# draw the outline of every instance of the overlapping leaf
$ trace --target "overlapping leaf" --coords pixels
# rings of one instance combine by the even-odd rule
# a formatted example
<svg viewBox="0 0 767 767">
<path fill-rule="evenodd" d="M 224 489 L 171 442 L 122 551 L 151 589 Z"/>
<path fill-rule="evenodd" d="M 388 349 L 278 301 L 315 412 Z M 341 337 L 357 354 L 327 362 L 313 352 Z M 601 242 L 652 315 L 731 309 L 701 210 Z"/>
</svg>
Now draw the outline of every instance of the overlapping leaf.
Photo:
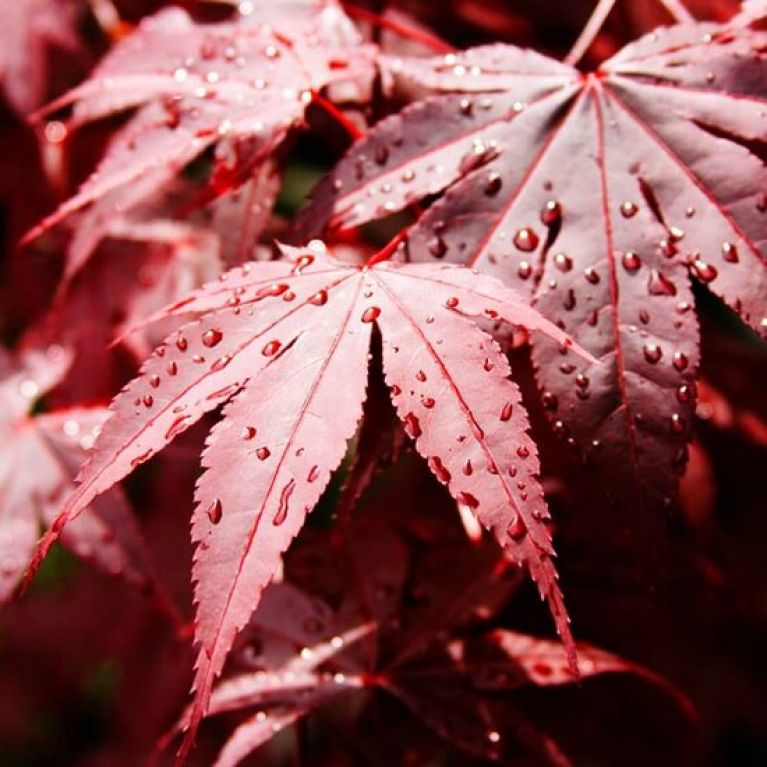
<svg viewBox="0 0 767 767">
<path fill-rule="evenodd" d="M 40 106 L 48 96 L 48 53 L 55 48 L 72 52 L 78 49 L 79 44 L 75 30 L 75 16 L 76 4 L 70 0 L 20 0 L 3 5 L 0 29 L 0 83 L 10 106 L 24 116 Z"/>
<path fill-rule="evenodd" d="M 698 360 L 698 334 L 692 284 L 704 284 L 761 334 L 767 332 L 767 274 L 764 250 L 767 237 L 767 153 L 763 127 L 767 113 L 767 31 L 754 6 L 730 25 L 691 24 L 662 29 L 625 48 L 592 74 L 584 74 L 534 53 L 496 44 L 434 59 L 384 59 L 382 68 L 389 81 L 412 94 L 433 94 L 382 121 L 354 147 L 316 191 L 298 229 L 316 233 L 326 224 L 346 228 L 398 210 L 410 202 L 447 189 L 411 229 L 407 252 L 414 261 L 446 260 L 467 264 L 501 277 L 602 362 L 600 368 L 539 341 L 533 348 L 540 384 L 556 430 L 578 446 L 591 460 L 610 467 L 608 480 L 625 502 L 647 507 L 666 505 L 674 494 L 674 471 L 684 466 Z"/>
<path fill-rule="evenodd" d="M 210 690 L 239 629 L 246 623 L 262 591 L 278 570 L 280 559 L 339 464 L 362 413 L 371 331 L 376 325 L 383 336 L 383 368 L 397 413 L 436 477 L 496 537 L 512 560 L 527 567 L 549 605 L 561 635 L 572 652 L 572 642 L 553 563 L 548 511 L 538 479 L 539 463 L 516 385 L 509 380 L 509 364 L 496 343 L 476 326 L 471 318 L 490 317 L 546 333 L 565 348 L 572 342 L 497 280 L 454 265 L 398 265 L 386 261 L 367 268 L 336 262 L 317 240 L 306 250 L 285 250 L 292 260 L 246 264 L 168 309 L 168 314 L 194 312 L 204 316 L 173 334 L 145 364 L 140 375 L 112 403 L 113 416 L 102 430 L 77 492 L 44 540 L 42 555 L 67 521 L 205 414 L 225 403 L 222 420 L 211 430 L 202 461 L 205 471 L 198 482 L 192 536 L 197 545 L 194 566 L 197 608 L 196 639 L 200 646 L 195 683 L 197 698 L 190 720 L 192 733 L 205 710 Z"/>
<path fill-rule="evenodd" d="M 486 626 L 509 601 L 520 581 L 498 556 L 498 547 L 489 539 L 473 544 L 455 531 L 455 520 L 411 519 L 412 525 L 435 526 L 438 534 L 413 546 L 402 527 L 408 516 L 400 510 L 369 510 L 354 521 L 348 537 L 348 551 L 335 551 L 328 535 L 314 537 L 296 556 L 307 563 L 301 569 L 301 581 L 315 589 L 307 592 L 288 582 L 270 586 L 234 649 L 230 672 L 213 690 L 209 714 L 242 713 L 245 717 L 228 738 L 216 761 L 217 767 L 232 767 L 279 732 L 314 711 L 360 690 L 378 690 L 400 698 L 415 715 L 458 749 L 482 758 L 502 759 L 522 748 L 544 764 L 571 765 L 550 735 L 540 728 L 509 693 L 528 685 L 555 686 L 573 682 L 564 648 L 556 642 L 505 629 L 487 630 Z M 611 672 L 635 673 L 670 691 L 668 683 L 644 669 L 591 646 L 579 644 L 579 663 L 584 678 Z M 324 600 L 331 596 L 322 585 L 334 576 L 343 584 L 340 607 L 333 611 Z"/>
<path fill-rule="evenodd" d="M 93 443 L 106 415 L 106 408 L 82 407 L 29 416 L 29 412 L 36 399 L 58 383 L 66 371 L 70 358 L 62 348 L 50 347 L 48 352 L 27 351 L 15 359 L 3 351 L 0 355 L 0 401 L 2 405 L 0 463 L 0 602 L 10 597 L 32 558 L 40 530 L 53 522 L 73 488 L 73 478 Z M 75 553 L 110 574 L 117 575 L 142 588 L 150 588 L 153 584 L 144 545 L 126 500 L 119 489 L 113 489 L 91 504 L 75 522 L 62 533 L 62 542 Z"/>
<path fill-rule="evenodd" d="M 137 113 L 115 137 L 98 168 L 77 193 L 31 233 L 30 237 L 85 206 L 91 206 L 79 223 L 67 269 L 68 278 L 81 267 L 108 228 L 110 221 L 171 181 L 188 163 L 212 147 L 216 156 L 211 177 L 211 194 L 220 194 L 262 175 L 271 164 L 272 156 L 290 130 L 301 124 L 312 93 L 337 82 L 370 80 L 372 72 L 370 51 L 360 41 L 349 21 L 335 4 L 325 4 L 302 14 L 271 18 L 264 24 L 259 14 L 236 17 L 234 21 L 217 24 L 197 24 L 181 9 L 169 9 L 144 20 L 135 32 L 114 48 L 86 82 L 53 104 L 49 110 L 74 104 L 73 127 L 126 109 L 140 107 Z M 257 201 L 268 210 L 271 201 L 266 199 Z"/>
</svg>

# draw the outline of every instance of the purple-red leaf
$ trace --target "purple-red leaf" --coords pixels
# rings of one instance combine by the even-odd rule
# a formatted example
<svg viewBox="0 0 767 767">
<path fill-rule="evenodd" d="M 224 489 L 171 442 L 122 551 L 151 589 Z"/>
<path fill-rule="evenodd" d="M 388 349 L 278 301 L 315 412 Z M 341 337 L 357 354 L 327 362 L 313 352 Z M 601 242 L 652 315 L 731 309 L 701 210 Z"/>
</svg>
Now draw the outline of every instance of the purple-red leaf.
<svg viewBox="0 0 767 767">
<path fill-rule="evenodd" d="M 327 220 L 332 227 L 356 225 L 399 209 L 410 202 L 447 189 L 411 229 L 406 252 L 416 261 L 440 259 L 464 263 L 499 276 L 603 363 L 599 367 L 538 341 L 533 349 L 540 382 L 555 428 L 593 461 L 609 460 L 610 484 L 639 507 L 666 505 L 674 493 L 676 472 L 683 467 L 695 395 L 693 381 L 698 362 L 698 331 L 691 283 L 704 284 L 761 334 L 767 332 L 767 274 L 764 251 L 767 234 L 767 145 L 764 138 L 767 33 L 752 12 L 728 26 L 688 24 L 660 30 L 628 46 L 590 75 L 528 52 L 498 44 L 432 59 L 383 59 L 386 76 L 403 91 L 435 94 L 382 121 L 356 144 L 316 192 L 299 228 L 314 235 Z"/>
</svg>

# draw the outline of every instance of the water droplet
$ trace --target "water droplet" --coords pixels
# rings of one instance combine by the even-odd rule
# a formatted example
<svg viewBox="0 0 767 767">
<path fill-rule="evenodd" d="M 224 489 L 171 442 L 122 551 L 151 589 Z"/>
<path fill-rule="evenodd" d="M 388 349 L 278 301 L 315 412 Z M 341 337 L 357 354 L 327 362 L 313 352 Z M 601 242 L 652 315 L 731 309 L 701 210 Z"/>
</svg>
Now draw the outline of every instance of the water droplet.
<svg viewBox="0 0 767 767">
<path fill-rule="evenodd" d="M 636 204 L 630 201 L 625 201 L 621 204 L 620 209 L 621 215 L 625 218 L 631 218 L 637 213 L 638 209 Z"/>
<path fill-rule="evenodd" d="M 762 213 L 767 212 L 767 193 L 762 192 L 757 195 L 756 202 L 756 207 L 758 211 Z"/>
<path fill-rule="evenodd" d="M 427 247 L 431 255 L 437 258 L 443 258 L 447 252 L 448 248 L 447 243 L 440 236 L 436 235 L 428 241 Z"/>
<path fill-rule="evenodd" d="M 513 406 L 511 402 L 507 402 L 503 407 L 500 414 L 500 419 L 503 423 L 509 421 L 512 415 L 513 410 Z"/>
<path fill-rule="evenodd" d="M 519 541 L 523 539 L 527 533 L 527 527 L 524 521 L 520 515 L 515 513 L 507 529 L 507 536 L 514 541 Z"/>
<path fill-rule="evenodd" d="M 416 374 L 416 379 L 421 382 L 425 382 L 427 380 L 427 376 L 423 370 L 419 370 Z"/>
<path fill-rule="evenodd" d="M 685 403 L 689 402 L 692 398 L 692 387 L 686 384 L 678 386 L 677 393 L 677 398 L 680 403 Z"/>
<path fill-rule="evenodd" d="M 576 299 L 575 294 L 573 289 L 568 289 L 565 295 L 565 299 L 563 301 L 563 308 L 568 311 L 570 311 L 574 309 L 576 305 Z"/>
<path fill-rule="evenodd" d="M 560 372 L 566 375 L 571 374 L 575 369 L 575 365 L 571 363 L 562 363 L 559 367 Z"/>
<path fill-rule="evenodd" d="M 445 302 L 447 307 L 450 308 L 456 308 L 459 304 L 459 299 L 456 297 L 449 297 Z"/>
<path fill-rule="evenodd" d="M 678 434 L 682 433 L 685 429 L 685 421 L 679 414 L 675 413 L 671 415 L 670 422 L 672 432 Z"/>
<path fill-rule="evenodd" d="M 520 458 L 525 459 L 530 455 L 530 451 L 527 447 L 523 445 L 518 447 L 516 452 Z"/>
<path fill-rule="evenodd" d="M 407 435 L 412 439 L 417 439 L 421 434 L 421 429 L 419 420 L 415 414 L 411 412 L 406 415 L 404 419 L 404 428 Z"/>
<path fill-rule="evenodd" d="M 258 448 L 255 452 L 256 455 L 259 460 L 263 461 L 269 458 L 271 454 L 270 448 L 263 446 Z"/>
<path fill-rule="evenodd" d="M 551 226 L 559 222 L 562 217 L 562 207 L 560 203 L 554 200 L 548 200 L 545 204 L 540 213 L 540 221 L 546 226 Z"/>
<path fill-rule="evenodd" d="M 514 245 L 521 251 L 528 252 L 534 251 L 539 242 L 539 238 L 533 229 L 526 227 L 516 232 L 513 238 Z"/>
<path fill-rule="evenodd" d="M 483 369 L 487 372 L 489 372 L 493 370 L 494 366 L 493 361 L 486 357 L 483 363 Z"/>
<path fill-rule="evenodd" d="M 573 265 L 573 261 L 569 256 L 563 253 L 557 253 L 553 259 L 554 265 L 562 272 L 568 272 L 572 269 Z"/>
<path fill-rule="evenodd" d="M 641 267 L 641 260 L 637 253 L 633 251 L 626 251 L 621 258 L 621 263 L 626 270 L 630 272 L 635 272 Z"/>
<path fill-rule="evenodd" d="M 548 410 L 553 411 L 557 409 L 558 405 L 558 399 L 556 395 L 549 391 L 547 391 L 542 394 L 542 403 L 544 407 Z"/>
<path fill-rule="evenodd" d="M 499 173 L 493 172 L 488 175 L 484 188 L 485 195 L 491 197 L 496 195 L 502 189 L 502 179 Z"/>
<path fill-rule="evenodd" d="M 652 295 L 665 295 L 672 296 L 676 295 L 677 291 L 675 284 L 658 270 L 653 269 L 648 277 L 647 290 Z"/>
<path fill-rule="evenodd" d="M 372 306 L 365 309 L 361 317 L 361 321 L 364 323 L 372 323 L 379 317 L 381 312 L 380 307 Z"/>
<path fill-rule="evenodd" d="M 522 260 L 519 265 L 517 272 L 519 277 L 524 280 L 528 279 L 532 273 L 532 268 L 529 262 Z"/>
<path fill-rule="evenodd" d="M 576 375 L 575 380 L 576 385 L 580 388 L 587 388 L 590 382 L 588 377 L 580 373 Z"/>
<path fill-rule="evenodd" d="M 672 359 L 672 363 L 675 369 L 681 372 L 686 369 L 689 363 L 688 357 L 682 352 L 677 351 L 673 355 Z"/>
<path fill-rule="evenodd" d="M 317 465 L 313 465 L 310 469 L 307 475 L 307 482 L 312 483 L 318 478 L 319 474 L 319 468 Z"/>
<path fill-rule="evenodd" d="M 465 116 L 470 116 L 473 111 L 473 102 L 467 98 L 463 98 L 459 103 L 459 109 L 461 113 Z"/>
<path fill-rule="evenodd" d="M 175 342 L 178 349 L 183 352 L 188 348 L 188 343 L 186 339 L 183 335 L 179 334 Z"/>
<path fill-rule="evenodd" d="M 316 293 L 309 298 L 308 301 L 311 304 L 317 306 L 322 306 L 326 304 L 328 299 L 328 293 L 326 289 L 321 289 Z"/>
<path fill-rule="evenodd" d="M 221 501 L 216 498 L 210 504 L 206 510 L 206 513 L 211 523 L 218 524 L 222 517 L 223 510 Z"/>
<path fill-rule="evenodd" d="M 643 350 L 644 356 L 647 361 L 652 364 L 656 364 L 662 357 L 662 348 L 658 345 L 654 343 L 648 343 L 644 345 Z"/>
<path fill-rule="evenodd" d="M 739 259 L 737 249 L 735 245 L 729 242 L 722 243 L 721 251 L 723 259 L 728 262 L 733 263 L 737 263 Z"/>
<path fill-rule="evenodd" d="M 205 331 L 202 336 L 202 343 L 209 348 L 216 346 L 223 338 L 223 334 L 219 329 L 212 328 Z"/>
<path fill-rule="evenodd" d="M 149 381 L 150 385 L 154 388 L 158 388 L 160 384 L 161 380 L 159 375 L 154 374 L 150 376 Z"/>
<path fill-rule="evenodd" d="M 434 407 L 436 403 L 434 398 L 430 397 L 421 397 L 421 403 L 425 408 L 430 409 Z"/>
<path fill-rule="evenodd" d="M 500 733 L 494 730 L 488 732 L 487 735 L 488 740 L 492 743 L 498 743 L 501 738 Z"/>
<path fill-rule="evenodd" d="M 692 270 L 695 276 L 703 282 L 708 283 L 714 280 L 717 276 L 718 272 L 714 266 L 709 264 L 698 258 L 692 264 Z"/>
<path fill-rule="evenodd" d="M 302 273 L 304 269 L 314 263 L 315 257 L 310 254 L 306 254 L 301 256 L 297 259 L 293 268 L 292 273 L 297 275 Z"/>
<path fill-rule="evenodd" d="M 173 376 L 177 374 L 178 370 L 177 363 L 173 361 L 168 363 L 167 368 L 166 368 L 168 375 Z"/>
<path fill-rule="evenodd" d="M 469 476 L 473 474 L 473 467 L 470 459 L 466 459 L 466 460 L 462 467 L 462 471 L 464 475 Z"/>
<path fill-rule="evenodd" d="M 268 342 L 262 349 L 262 354 L 267 357 L 271 357 L 277 354 L 280 349 L 282 345 L 280 341 L 275 339 Z"/>
<path fill-rule="evenodd" d="M 246 440 L 250 440 L 254 438 L 257 433 L 257 429 L 252 426 L 245 426 L 242 430 L 240 435 L 242 439 Z"/>
<path fill-rule="evenodd" d="M 286 519 L 289 508 L 289 500 L 297 482 L 292 478 L 282 489 L 279 501 L 278 509 L 272 521 L 274 526 L 279 526 L 283 524 Z"/>
<path fill-rule="evenodd" d="M 593 267 L 587 267 L 584 271 L 584 276 L 587 281 L 592 284 L 596 284 L 600 282 L 600 276 Z"/>
<path fill-rule="evenodd" d="M 478 508 L 479 502 L 475 496 L 470 493 L 466 492 L 460 492 L 457 496 L 457 502 L 462 505 L 472 510 Z"/>
<path fill-rule="evenodd" d="M 404 183 L 409 183 L 413 181 L 415 177 L 415 171 L 411 169 L 407 169 L 402 173 L 401 178 Z"/>
<path fill-rule="evenodd" d="M 142 401 L 145 407 L 147 408 L 151 408 L 153 404 L 154 401 L 152 395 L 143 395 Z"/>
<path fill-rule="evenodd" d="M 650 316 L 649 312 L 645 309 L 641 309 L 639 312 L 639 319 L 642 324 L 648 324 L 650 320 Z"/>
<path fill-rule="evenodd" d="M 430 456 L 427 462 L 430 469 L 436 477 L 441 483 L 446 484 L 450 481 L 451 475 L 448 469 L 444 465 L 438 456 Z"/>
<path fill-rule="evenodd" d="M 401 387 L 395 384 L 392 384 L 390 388 L 393 396 L 399 396 L 402 392 L 402 391 Z"/>
<path fill-rule="evenodd" d="M 672 240 L 668 239 L 663 239 L 659 241 L 658 246 L 660 252 L 664 257 L 668 258 L 672 257 L 678 253 L 678 249 Z"/>
</svg>

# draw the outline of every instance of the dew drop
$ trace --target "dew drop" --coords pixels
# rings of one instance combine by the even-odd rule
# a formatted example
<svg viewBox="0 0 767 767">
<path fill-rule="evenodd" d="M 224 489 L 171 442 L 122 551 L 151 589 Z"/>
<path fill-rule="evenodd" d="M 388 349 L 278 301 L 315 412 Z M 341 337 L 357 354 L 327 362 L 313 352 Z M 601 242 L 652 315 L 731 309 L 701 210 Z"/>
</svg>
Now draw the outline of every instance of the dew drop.
<svg viewBox="0 0 767 767">
<path fill-rule="evenodd" d="M 475 509 L 479 507 L 479 502 L 475 496 L 470 493 L 466 492 L 460 492 L 457 496 L 458 503 L 470 509 Z"/>
<path fill-rule="evenodd" d="M 222 517 L 223 510 L 221 501 L 216 498 L 210 504 L 206 510 L 206 513 L 211 523 L 218 524 Z"/>
<path fill-rule="evenodd" d="M 262 349 L 262 355 L 269 357 L 276 355 L 281 348 L 282 345 L 280 341 L 275 339 L 268 342 Z"/>
<path fill-rule="evenodd" d="M 430 397 L 421 397 L 421 403 L 425 408 L 430 409 L 434 408 L 436 402 L 434 398 Z"/>
<path fill-rule="evenodd" d="M 596 284 L 600 282 L 600 276 L 593 267 L 587 267 L 584 271 L 584 276 L 587 281 L 592 284 Z"/>
<path fill-rule="evenodd" d="M 553 411 L 557 409 L 558 405 L 558 398 L 553 392 L 547 391 L 542 394 L 542 403 L 544 407 L 548 410 Z"/>
<path fill-rule="evenodd" d="M 484 188 L 484 194 L 490 197 L 495 196 L 502 189 L 502 179 L 500 174 L 493 172 L 488 175 Z"/>
<path fill-rule="evenodd" d="M 677 291 L 675 284 L 658 270 L 653 269 L 648 277 L 647 290 L 652 295 L 665 295 L 672 296 L 676 295 Z"/>
<path fill-rule="evenodd" d="M 554 200 L 548 200 L 544 206 L 540 213 L 540 221 L 546 226 L 551 226 L 559 222 L 562 217 L 562 207 L 560 203 Z"/>
<path fill-rule="evenodd" d="M 717 276 L 718 272 L 714 266 L 698 258 L 692 263 L 692 270 L 695 276 L 703 282 L 708 283 L 714 280 Z"/>
<path fill-rule="evenodd" d="M 217 345 L 223 339 L 223 334 L 219 329 L 212 328 L 205 331 L 202 336 L 202 342 L 206 347 L 211 348 Z"/>
<path fill-rule="evenodd" d="M 404 419 L 404 428 L 407 435 L 412 439 L 417 439 L 421 434 L 421 429 L 419 419 L 415 414 L 411 412 L 406 415 Z"/>
<path fill-rule="evenodd" d="M 314 263 L 315 257 L 310 254 L 306 254 L 299 257 L 296 261 L 292 271 L 293 274 L 301 274 L 304 269 Z"/>
<path fill-rule="evenodd" d="M 449 297 L 445 302 L 447 307 L 450 308 L 456 308 L 459 304 L 459 299 L 456 297 Z"/>
<path fill-rule="evenodd" d="M 451 475 L 448 469 L 444 465 L 438 456 L 430 456 L 427 462 L 430 469 L 436 477 L 441 483 L 446 484 L 450 481 Z"/>
<path fill-rule="evenodd" d="M 142 401 L 145 407 L 147 408 L 151 408 L 154 402 L 152 395 L 147 394 L 143 396 Z"/>
<path fill-rule="evenodd" d="M 272 521 L 274 526 L 281 526 L 286 520 L 289 508 L 289 500 L 295 488 L 296 483 L 294 479 L 291 479 L 282 490 L 279 501 L 278 509 Z"/>
<path fill-rule="evenodd" d="M 730 263 L 737 263 L 739 259 L 737 249 L 735 245 L 729 242 L 722 243 L 721 250 L 722 256 L 724 260 Z"/>
<path fill-rule="evenodd" d="M 539 242 L 539 238 L 533 229 L 526 227 L 516 232 L 513 238 L 514 245 L 521 251 L 528 252 L 534 251 Z"/>
<path fill-rule="evenodd" d="M 312 483 L 319 477 L 319 468 L 317 465 L 313 465 L 310 469 L 307 475 L 307 482 Z"/>
<path fill-rule="evenodd" d="M 419 370 L 416 374 L 415 376 L 417 380 L 421 382 L 425 382 L 427 380 L 427 376 L 423 370 Z"/>
<path fill-rule="evenodd" d="M 672 359 L 672 363 L 675 369 L 680 372 L 684 370 L 688 367 L 689 361 L 687 356 L 682 352 L 677 351 L 673 355 Z"/>
<path fill-rule="evenodd" d="M 179 335 L 176 339 L 176 345 L 179 351 L 185 352 L 188 347 L 188 343 L 186 339 L 183 335 Z"/>
<path fill-rule="evenodd" d="M 507 402 L 503 407 L 500 414 L 500 419 L 503 423 L 509 421 L 512 415 L 513 410 L 513 406 L 511 402 Z"/>
<path fill-rule="evenodd" d="M 364 323 L 372 323 L 379 317 L 381 312 L 380 307 L 372 306 L 365 309 L 361 317 L 361 321 Z"/>
<path fill-rule="evenodd" d="M 638 209 L 637 205 L 630 201 L 625 201 L 621 204 L 620 209 L 621 215 L 625 218 L 631 218 L 637 213 Z"/>
<path fill-rule="evenodd" d="M 576 385 L 580 388 L 587 388 L 590 382 L 588 377 L 580 373 L 576 375 L 575 380 Z"/>
<path fill-rule="evenodd" d="M 311 304 L 317 306 L 322 306 L 326 304 L 328 299 L 328 293 L 326 289 L 321 289 L 316 293 L 309 298 L 308 301 Z"/>
<path fill-rule="evenodd" d="M 683 418 L 679 414 L 675 413 L 671 415 L 670 422 L 672 432 L 678 434 L 682 433 L 685 429 L 685 423 Z"/>
<path fill-rule="evenodd" d="M 257 429 L 252 426 L 247 426 L 242 429 L 240 436 L 244 440 L 250 440 L 254 438 L 257 433 Z"/>
<path fill-rule="evenodd" d="M 264 461 L 270 457 L 271 453 L 268 447 L 264 446 L 259 448 L 255 451 L 256 455 L 259 460 Z"/>
<path fill-rule="evenodd" d="M 637 253 L 633 251 L 627 251 L 622 255 L 621 260 L 622 265 L 628 272 L 635 272 L 641 267 L 641 260 Z"/>
<path fill-rule="evenodd" d="M 470 459 L 466 459 L 462 467 L 462 473 L 467 476 L 473 475 L 473 467 Z"/>
<path fill-rule="evenodd" d="M 554 265 L 562 272 L 568 272 L 572 269 L 573 265 L 573 261 L 569 256 L 563 253 L 557 253 L 553 259 Z"/>
<path fill-rule="evenodd" d="M 677 392 L 677 398 L 680 403 L 685 403 L 689 402 L 692 398 L 692 389 L 688 384 L 683 384 L 678 387 Z"/>
<path fill-rule="evenodd" d="M 519 265 L 517 272 L 519 277 L 524 280 L 527 280 L 531 276 L 532 272 L 532 268 L 529 262 L 522 260 Z"/>
<path fill-rule="evenodd" d="M 563 301 L 563 308 L 568 311 L 570 311 L 574 309 L 576 305 L 576 300 L 575 293 L 573 289 L 568 289 L 565 295 L 565 299 Z"/>
<path fill-rule="evenodd" d="M 158 388 L 161 380 L 159 375 L 154 374 L 150 376 L 149 381 L 150 385 L 154 388 Z"/>
<path fill-rule="evenodd" d="M 518 447 L 516 452 L 520 458 L 525 459 L 530 455 L 529 449 L 524 445 Z"/>
<path fill-rule="evenodd" d="M 523 539 L 527 533 L 527 527 L 523 519 L 519 514 L 515 514 L 510 523 L 507 529 L 507 536 L 514 541 L 519 541 Z"/>
<path fill-rule="evenodd" d="M 436 258 L 443 258 L 447 252 L 448 248 L 447 243 L 440 236 L 436 235 L 428 241 L 427 247 L 431 255 Z"/>
<path fill-rule="evenodd" d="M 656 364 L 662 357 L 662 348 L 658 345 L 654 343 L 648 343 L 644 345 L 643 350 L 644 356 L 647 361 L 652 364 Z"/>
</svg>

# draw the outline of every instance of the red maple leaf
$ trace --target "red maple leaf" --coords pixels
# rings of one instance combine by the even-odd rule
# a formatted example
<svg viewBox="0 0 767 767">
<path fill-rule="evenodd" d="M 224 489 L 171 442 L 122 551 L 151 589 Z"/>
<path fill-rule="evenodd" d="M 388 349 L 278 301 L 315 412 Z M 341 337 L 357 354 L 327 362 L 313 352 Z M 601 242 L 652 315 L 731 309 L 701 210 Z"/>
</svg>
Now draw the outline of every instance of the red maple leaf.
<svg viewBox="0 0 767 767">
<path fill-rule="evenodd" d="M 64 525 L 92 501 L 211 410 L 224 405 L 222 420 L 211 430 L 201 462 L 206 470 L 198 480 L 192 536 L 197 545 L 193 574 L 196 585 L 198 661 L 194 688 L 197 694 L 189 732 L 193 734 L 207 706 L 210 691 L 239 629 L 246 623 L 262 591 L 278 570 L 280 559 L 342 459 L 362 413 L 371 334 L 375 326 L 382 335 L 383 369 L 397 413 L 436 478 L 446 485 L 456 501 L 495 534 L 510 559 L 527 567 L 550 608 L 574 666 L 574 650 L 554 565 L 547 506 L 538 480 L 539 464 L 517 386 L 509 379 L 509 363 L 497 344 L 475 324 L 474 317 L 498 319 L 544 333 L 567 349 L 571 340 L 497 280 L 454 265 L 403 265 L 387 262 L 351 267 L 332 258 L 318 240 L 307 249 L 285 249 L 290 261 L 248 263 L 174 305 L 165 314 L 196 312 L 204 316 L 173 333 L 145 364 L 140 375 L 111 403 L 112 412 L 80 477 L 80 487 L 41 544 L 38 563 Z"/>
<path fill-rule="evenodd" d="M 66 272 L 67 279 L 80 269 L 115 217 L 135 206 L 172 181 L 186 165 L 212 147 L 215 155 L 208 197 L 219 195 L 248 182 L 274 196 L 275 184 L 265 183 L 273 173 L 273 155 L 291 130 L 303 124 L 305 110 L 317 92 L 339 82 L 369 81 L 372 77 L 372 56 L 338 6 L 330 2 L 300 14 L 275 15 L 267 12 L 268 25 L 259 13 L 218 24 L 197 24 L 181 9 L 168 9 L 143 20 L 139 27 L 109 53 L 87 81 L 48 107 L 46 113 L 74 103 L 72 127 L 132 108 L 140 107 L 129 123 L 116 134 L 95 172 L 72 197 L 28 235 L 28 239 L 86 206 L 90 206 L 77 226 Z M 270 208 L 270 199 L 262 199 L 259 211 L 246 207 L 244 228 L 251 228 L 264 210 Z"/>
<path fill-rule="evenodd" d="M 428 195 L 445 192 L 409 231 L 407 252 L 414 261 L 454 260 L 500 277 L 602 362 L 600 368 L 585 360 L 576 361 L 545 344 L 534 344 L 534 358 L 545 402 L 557 431 L 603 468 L 604 483 L 616 489 L 618 501 L 646 507 L 667 505 L 675 492 L 675 475 L 684 465 L 695 396 L 694 378 L 698 362 L 698 333 L 692 283 L 704 284 L 761 334 L 767 332 L 765 241 L 767 234 L 767 147 L 763 132 L 767 76 L 763 5 L 756 4 L 728 25 L 686 24 L 659 30 L 628 46 L 589 75 L 533 52 L 497 44 L 431 59 L 382 59 L 383 77 L 411 95 L 432 94 L 380 122 L 352 148 L 316 191 L 297 228 L 304 233 L 351 226 L 386 215 Z"/>
<path fill-rule="evenodd" d="M 574 682 L 562 644 L 504 628 L 487 629 L 519 588 L 520 578 L 489 537 L 473 544 L 461 533 L 456 519 L 429 512 L 416 516 L 406 503 L 395 509 L 384 503 L 354 518 L 340 549 L 329 531 L 306 540 L 288 564 L 288 574 L 296 580 L 271 585 L 235 645 L 226 677 L 212 691 L 209 716 L 240 712 L 244 718 L 227 739 L 215 764 L 219 767 L 232 767 L 284 729 L 320 708 L 365 690 L 398 697 L 412 713 L 455 747 L 480 758 L 502 760 L 522 748 L 543 763 L 561 766 L 572 764 L 553 739 L 510 694 L 527 686 L 559 686 Z M 668 682 L 638 666 L 592 646 L 578 644 L 579 664 L 583 679 L 610 672 L 635 673 L 666 690 L 689 712 L 689 704 Z M 188 710 L 170 736 L 184 729 L 192 713 Z M 348 711 L 359 711 L 351 699 Z"/>
<path fill-rule="evenodd" d="M 53 522 L 73 488 L 73 478 L 95 440 L 107 413 L 103 407 L 77 407 L 30 416 L 34 402 L 57 384 L 65 374 L 71 358 L 63 348 L 51 346 L 46 353 L 27 349 L 15 358 L 0 349 L 0 400 L 2 404 L 0 464 L 0 602 L 10 597 L 32 558 L 41 527 L 47 527 Z M 76 554 L 112 575 L 118 575 L 144 590 L 155 587 L 154 579 L 143 541 L 124 495 L 117 487 L 89 504 L 75 523 L 62 532 L 62 542 Z"/>
</svg>

